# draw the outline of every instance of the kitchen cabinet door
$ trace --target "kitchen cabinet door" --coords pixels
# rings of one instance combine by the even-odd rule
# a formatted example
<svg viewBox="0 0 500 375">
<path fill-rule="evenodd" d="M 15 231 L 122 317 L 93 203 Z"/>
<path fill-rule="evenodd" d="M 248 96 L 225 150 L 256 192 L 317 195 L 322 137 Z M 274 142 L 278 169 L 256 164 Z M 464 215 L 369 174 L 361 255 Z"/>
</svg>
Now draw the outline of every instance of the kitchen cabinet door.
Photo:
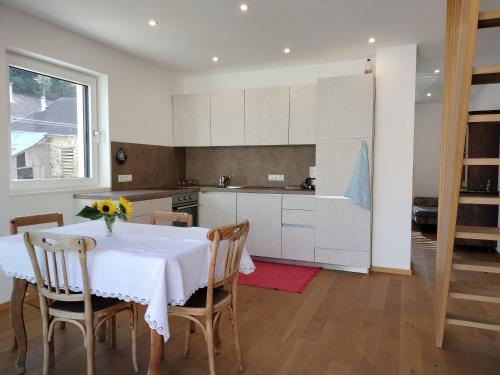
<svg viewBox="0 0 500 375">
<path fill-rule="evenodd" d="M 309 84 L 290 87 L 290 114 L 289 137 L 289 144 L 315 144 L 316 115 L 316 100 L 317 84 Z"/>
<path fill-rule="evenodd" d="M 281 258 L 281 195 L 275 194 L 237 194 L 237 215 L 238 223 L 246 219 L 250 222 L 250 229 L 246 243 L 246 247 L 251 255 L 275 258 Z"/>
<path fill-rule="evenodd" d="M 287 259 L 302 261 L 314 262 L 314 229 L 311 228 L 288 226 L 282 226 L 282 258 Z"/>
<path fill-rule="evenodd" d="M 316 202 L 315 241 L 316 248 L 330 249 L 357 252 L 370 252 L 371 248 L 371 212 L 353 203 L 350 199 L 344 198 L 323 198 L 317 197 Z"/>
<path fill-rule="evenodd" d="M 317 86 L 317 138 L 320 139 L 324 137 L 347 138 L 373 138 L 374 108 L 374 82 L 372 73 L 365 75 L 347 76 L 319 79 Z"/>
<path fill-rule="evenodd" d="M 211 93 L 211 146 L 229 146 L 244 145 L 244 90 L 236 90 L 234 91 L 228 91 Z"/>
<path fill-rule="evenodd" d="M 284 88 L 273 88 L 253 89 L 245 90 L 245 145 L 283 145 L 288 144 L 289 116 L 289 87 Z"/>
<path fill-rule="evenodd" d="M 316 195 L 325 196 L 344 196 L 348 185 L 350 182 L 357 162 L 359 157 L 362 139 L 348 139 L 324 138 L 317 141 L 316 150 Z M 373 168 L 372 145 L 372 139 L 363 139 L 367 142 L 370 171 L 370 186 Z"/>
<path fill-rule="evenodd" d="M 173 130 L 174 146 L 210 146 L 210 94 L 195 94 L 177 95 L 173 96 Z"/>
<path fill-rule="evenodd" d="M 201 225 L 202 227 L 211 228 L 225 225 L 234 224 L 236 223 L 236 193 L 216 192 L 200 193 Z"/>
</svg>

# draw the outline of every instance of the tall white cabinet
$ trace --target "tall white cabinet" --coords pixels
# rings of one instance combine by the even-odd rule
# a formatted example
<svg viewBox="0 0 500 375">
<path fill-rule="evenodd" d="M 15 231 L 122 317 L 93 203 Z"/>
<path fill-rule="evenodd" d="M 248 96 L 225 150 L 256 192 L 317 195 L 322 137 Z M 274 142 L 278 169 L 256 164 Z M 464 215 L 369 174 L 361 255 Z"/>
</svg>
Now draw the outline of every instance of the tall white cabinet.
<svg viewBox="0 0 500 375">
<path fill-rule="evenodd" d="M 347 188 L 358 160 L 362 143 L 367 142 L 370 167 L 370 186 L 373 173 L 374 92 L 374 83 L 373 74 L 328 78 L 318 80 L 317 94 L 316 151 L 316 205 L 315 228 L 315 262 L 329 264 L 367 273 L 371 262 L 371 211 L 355 204 L 352 200 L 344 197 Z"/>
</svg>

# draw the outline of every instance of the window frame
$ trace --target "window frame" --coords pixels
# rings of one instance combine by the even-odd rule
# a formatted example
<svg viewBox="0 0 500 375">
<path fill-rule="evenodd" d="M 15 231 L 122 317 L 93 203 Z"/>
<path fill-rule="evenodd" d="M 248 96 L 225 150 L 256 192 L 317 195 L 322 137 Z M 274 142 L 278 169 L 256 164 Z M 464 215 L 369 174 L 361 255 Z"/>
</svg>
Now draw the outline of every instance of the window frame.
<svg viewBox="0 0 500 375">
<path fill-rule="evenodd" d="M 10 192 L 15 193 L 48 192 L 57 191 L 73 191 L 97 187 L 100 185 L 99 156 L 99 138 L 100 130 L 98 118 L 98 110 L 97 105 L 98 101 L 97 92 L 98 86 L 97 77 L 88 73 L 78 71 L 52 63 L 21 55 L 9 52 L 7 54 L 7 83 L 10 82 L 9 77 L 9 67 L 13 67 L 26 70 L 56 78 L 65 80 L 84 85 L 88 87 L 88 94 L 86 98 L 88 123 L 86 134 L 84 134 L 86 144 L 88 148 L 86 164 L 88 169 L 89 177 L 80 177 L 57 179 L 15 180 L 12 178 L 13 174 L 11 162 L 9 169 L 9 178 Z M 8 140 L 9 144 L 8 151 L 9 161 L 11 156 L 11 148 L 10 105 L 9 106 L 9 135 Z"/>
</svg>

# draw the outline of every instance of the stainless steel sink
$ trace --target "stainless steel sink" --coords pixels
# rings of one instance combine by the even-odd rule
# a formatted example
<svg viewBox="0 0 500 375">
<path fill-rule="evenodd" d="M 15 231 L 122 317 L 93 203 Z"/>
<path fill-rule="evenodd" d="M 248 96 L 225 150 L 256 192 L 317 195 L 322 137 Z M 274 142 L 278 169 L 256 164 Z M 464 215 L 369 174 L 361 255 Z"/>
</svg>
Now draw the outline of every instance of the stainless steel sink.
<svg viewBox="0 0 500 375">
<path fill-rule="evenodd" d="M 244 187 L 242 186 L 236 186 L 230 185 L 225 187 L 228 189 L 240 189 Z"/>
</svg>

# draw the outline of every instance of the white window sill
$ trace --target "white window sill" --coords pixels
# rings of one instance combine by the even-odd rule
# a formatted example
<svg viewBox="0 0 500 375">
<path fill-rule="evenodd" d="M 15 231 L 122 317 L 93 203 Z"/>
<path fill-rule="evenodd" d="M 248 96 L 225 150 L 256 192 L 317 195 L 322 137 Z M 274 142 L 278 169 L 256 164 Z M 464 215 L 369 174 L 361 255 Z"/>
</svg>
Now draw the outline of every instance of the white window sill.
<svg viewBox="0 0 500 375">
<path fill-rule="evenodd" d="M 73 194 L 89 192 L 102 191 L 110 191 L 112 187 L 108 186 L 104 186 L 96 184 L 86 185 L 78 184 L 79 185 L 57 186 L 47 187 L 49 186 L 39 187 L 31 186 L 11 188 L 10 191 L 10 197 L 19 197 L 35 195 L 56 194 L 69 193 L 73 193 Z"/>
</svg>

